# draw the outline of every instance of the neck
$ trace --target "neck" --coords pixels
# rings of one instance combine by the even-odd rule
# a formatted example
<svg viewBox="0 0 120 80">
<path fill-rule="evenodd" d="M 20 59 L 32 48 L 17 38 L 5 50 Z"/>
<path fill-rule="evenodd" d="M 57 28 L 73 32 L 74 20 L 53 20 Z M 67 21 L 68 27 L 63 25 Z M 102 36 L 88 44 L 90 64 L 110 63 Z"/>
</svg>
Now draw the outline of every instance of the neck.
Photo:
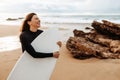
<svg viewBox="0 0 120 80">
<path fill-rule="evenodd" d="M 30 27 L 30 31 L 35 32 L 37 31 L 37 28 L 33 27 Z"/>
</svg>

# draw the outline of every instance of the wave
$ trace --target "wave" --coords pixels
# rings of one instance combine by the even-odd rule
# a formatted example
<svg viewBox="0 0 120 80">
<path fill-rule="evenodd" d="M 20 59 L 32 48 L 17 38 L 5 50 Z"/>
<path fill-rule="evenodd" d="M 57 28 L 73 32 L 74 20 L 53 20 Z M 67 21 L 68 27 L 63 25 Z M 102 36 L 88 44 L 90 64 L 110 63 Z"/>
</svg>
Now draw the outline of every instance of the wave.
<svg viewBox="0 0 120 80">
<path fill-rule="evenodd" d="M 109 15 L 111 14 L 107 15 L 105 14 L 104 16 L 103 14 L 101 15 L 96 14 L 92 15 L 88 15 L 74 14 L 67 14 L 69 15 L 65 14 L 47 14 L 49 15 L 45 14 L 40 15 L 42 14 L 38 14 L 38 15 L 40 18 L 42 23 L 44 23 L 48 24 L 46 23 L 51 24 L 56 24 L 69 23 L 67 24 L 72 23 L 90 23 L 95 20 L 100 21 L 104 19 L 107 20 L 117 23 L 120 23 L 120 14 L 114 14 L 116 15 L 113 14 Z M 9 15 L 9 17 L 6 17 L 6 16 L 2 18 L 0 18 L 0 24 L 15 24 L 20 25 L 22 22 L 24 18 L 23 15 L 21 16 L 15 15 L 14 17 Z M 18 17 L 22 17 L 23 19 L 11 21 L 6 21 L 7 18 L 20 18 Z"/>
</svg>

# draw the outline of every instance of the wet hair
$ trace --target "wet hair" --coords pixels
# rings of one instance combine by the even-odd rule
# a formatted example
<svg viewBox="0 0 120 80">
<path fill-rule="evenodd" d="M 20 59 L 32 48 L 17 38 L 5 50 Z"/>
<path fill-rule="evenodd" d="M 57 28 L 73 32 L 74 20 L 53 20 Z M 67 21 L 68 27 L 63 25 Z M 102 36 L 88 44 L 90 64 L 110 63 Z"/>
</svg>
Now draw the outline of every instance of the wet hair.
<svg viewBox="0 0 120 80">
<path fill-rule="evenodd" d="M 24 20 L 22 25 L 20 29 L 20 32 L 29 31 L 30 29 L 30 24 L 29 26 L 28 21 L 32 21 L 31 20 L 34 15 L 38 15 L 35 13 L 30 13 L 26 16 L 25 20 Z"/>
</svg>

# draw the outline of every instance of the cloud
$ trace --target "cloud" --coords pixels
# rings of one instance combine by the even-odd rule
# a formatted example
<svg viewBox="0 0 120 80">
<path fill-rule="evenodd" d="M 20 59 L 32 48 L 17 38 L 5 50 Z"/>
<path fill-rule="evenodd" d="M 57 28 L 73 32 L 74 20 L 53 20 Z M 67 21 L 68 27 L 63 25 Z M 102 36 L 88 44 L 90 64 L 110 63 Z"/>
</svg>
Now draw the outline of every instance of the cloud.
<svg viewBox="0 0 120 80">
<path fill-rule="evenodd" d="M 80 13 L 95 12 L 107 12 L 120 13 L 120 4 L 119 6 L 120 1 L 118 0 L 36 0 L 38 1 L 34 0 L 17 0 L 13 1 L 9 0 L 0 0 L 1 1 L 0 6 L 0 12 L 19 12 L 17 13 L 24 12 L 44 12 L 42 13 L 47 12 L 55 12 L 53 13 L 60 12 L 66 12 L 70 13 L 75 12 L 73 13 L 77 12 Z"/>
</svg>

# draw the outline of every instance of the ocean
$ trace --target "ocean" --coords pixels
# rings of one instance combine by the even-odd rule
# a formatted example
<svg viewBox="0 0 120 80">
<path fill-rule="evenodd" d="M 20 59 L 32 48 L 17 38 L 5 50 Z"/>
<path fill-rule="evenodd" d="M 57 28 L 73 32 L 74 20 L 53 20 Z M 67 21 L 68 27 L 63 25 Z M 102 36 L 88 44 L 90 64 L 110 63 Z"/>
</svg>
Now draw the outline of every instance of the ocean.
<svg viewBox="0 0 120 80">
<path fill-rule="evenodd" d="M 38 14 L 38 15 L 40 19 L 43 24 L 58 24 L 67 23 L 65 24 L 74 23 L 72 24 L 77 23 L 91 23 L 95 20 L 100 21 L 104 19 L 104 20 L 108 20 L 116 23 L 120 23 L 120 14 L 93 14 L 95 15 L 91 14 L 64 14 L 61 13 L 57 14 Z M 25 14 L 11 14 L 6 13 L 4 14 L 0 14 L 1 18 L 0 16 L 0 24 L 16 25 L 20 25 L 24 19 Z M 8 18 L 14 19 L 16 20 L 7 20 Z"/>
</svg>

